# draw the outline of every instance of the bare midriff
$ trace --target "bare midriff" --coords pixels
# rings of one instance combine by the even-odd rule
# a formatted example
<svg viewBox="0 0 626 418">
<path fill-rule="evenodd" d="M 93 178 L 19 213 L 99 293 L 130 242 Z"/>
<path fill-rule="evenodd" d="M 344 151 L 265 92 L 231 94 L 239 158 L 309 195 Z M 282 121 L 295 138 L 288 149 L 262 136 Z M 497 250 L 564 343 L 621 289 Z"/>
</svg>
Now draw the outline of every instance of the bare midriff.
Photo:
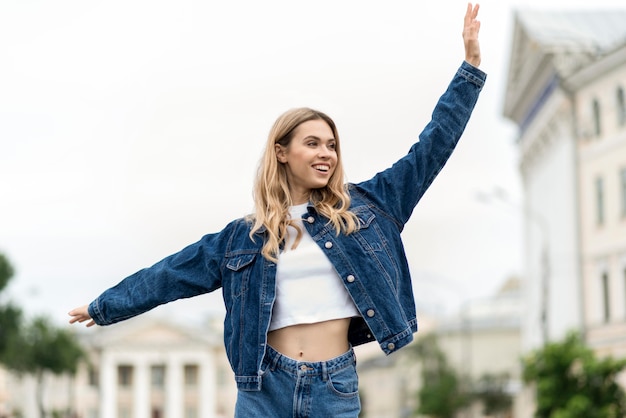
<svg viewBox="0 0 626 418">
<path fill-rule="evenodd" d="M 310 324 L 300 324 L 278 329 L 268 333 L 268 344 L 277 351 L 286 356 L 299 361 L 305 361 L 316 362 L 328 360 L 341 355 L 348 351 L 349 347 L 348 336 L 348 330 L 351 318 L 343 318 L 341 319 L 332 320 Z"/>
</svg>

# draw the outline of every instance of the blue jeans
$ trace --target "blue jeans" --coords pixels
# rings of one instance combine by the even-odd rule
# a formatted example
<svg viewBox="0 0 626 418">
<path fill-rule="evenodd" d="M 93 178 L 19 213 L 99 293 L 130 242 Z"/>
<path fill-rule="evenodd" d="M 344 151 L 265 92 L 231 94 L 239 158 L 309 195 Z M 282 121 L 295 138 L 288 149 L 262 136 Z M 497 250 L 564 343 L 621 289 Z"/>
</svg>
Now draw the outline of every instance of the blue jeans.
<svg viewBox="0 0 626 418">
<path fill-rule="evenodd" d="M 285 356 L 268 346 L 262 365 L 262 382 L 260 391 L 247 391 L 239 390 L 235 411 L 235 418 L 357 418 L 360 411 L 360 402 L 358 390 L 358 379 L 356 371 L 356 358 L 352 349 L 338 357 L 323 362 L 301 362 Z"/>
</svg>

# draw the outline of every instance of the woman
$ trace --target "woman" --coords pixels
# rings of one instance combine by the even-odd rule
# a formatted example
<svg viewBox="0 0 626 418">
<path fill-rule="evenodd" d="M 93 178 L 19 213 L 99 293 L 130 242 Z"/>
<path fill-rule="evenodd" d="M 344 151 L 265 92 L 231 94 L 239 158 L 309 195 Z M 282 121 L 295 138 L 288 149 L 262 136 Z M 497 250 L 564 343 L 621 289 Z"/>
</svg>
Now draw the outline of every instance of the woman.
<svg viewBox="0 0 626 418">
<path fill-rule="evenodd" d="M 376 340 L 387 355 L 410 343 L 418 328 L 409 270 L 400 235 L 413 210 L 454 149 L 468 121 L 487 75 L 477 68 L 480 63 L 478 7 L 468 3 L 463 32 L 465 60 L 436 106 L 431 120 L 407 155 L 368 181 L 344 185 L 339 136 L 335 124 L 326 114 L 306 108 L 290 110 L 278 118 L 271 130 L 255 183 L 255 214 L 233 221 L 218 233 L 211 234 L 149 268 L 137 272 L 105 292 L 88 305 L 70 311 L 70 322 L 105 325 L 125 320 L 173 300 L 190 297 L 222 288 L 226 309 L 224 333 L 226 350 L 238 387 L 236 417 L 358 417 L 360 407 L 353 346 Z"/>
</svg>

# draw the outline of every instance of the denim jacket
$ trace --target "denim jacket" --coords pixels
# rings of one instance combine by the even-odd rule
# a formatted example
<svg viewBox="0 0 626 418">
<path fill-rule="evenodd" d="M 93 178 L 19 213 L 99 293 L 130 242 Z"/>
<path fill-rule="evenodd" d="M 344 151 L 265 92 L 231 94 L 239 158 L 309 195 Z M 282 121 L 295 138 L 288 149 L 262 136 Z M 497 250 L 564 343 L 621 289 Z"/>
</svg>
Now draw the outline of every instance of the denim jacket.
<svg viewBox="0 0 626 418">
<path fill-rule="evenodd" d="M 351 201 L 351 209 L 359 219 L 360 228 L 350 235 L 338 234 L 312 206 L 303 217 L 303 223 L 309 234 L 325 253 L 333 265 L 362 316 L 353 319 L 349 331 L 349 341 L 354 346 L 375 340 L 387 355 L 411 342 L 417 329 L 416 310 L 407 260 L 400 234 L 415 206 L 450 156 L 464 130 L 486 78 L 482 71 L 463 62 L 433 111 L 432 118 L 408 153 L 391 167 L 360 183 L 348 185 Z M 267 343 L 267 335 L 276 293 L 275 284 L 276 264 L 261 255 L 264 230 L 257 231 L 253 240 L 249 235 L 252 223 L 242 218 L 233 221 L 219 232 L 206 235 L 197 242 L 155 264 L 128 277 L 103 293 L 89 305 L 89 313 L 98 325 L 108 325 L 133 317 L 164 303 L 222 289 L 226 309 L 224 336 L 226 352 L 240 390 L 259 390 L 261 385 L 260 370 Z"/>
</svg>

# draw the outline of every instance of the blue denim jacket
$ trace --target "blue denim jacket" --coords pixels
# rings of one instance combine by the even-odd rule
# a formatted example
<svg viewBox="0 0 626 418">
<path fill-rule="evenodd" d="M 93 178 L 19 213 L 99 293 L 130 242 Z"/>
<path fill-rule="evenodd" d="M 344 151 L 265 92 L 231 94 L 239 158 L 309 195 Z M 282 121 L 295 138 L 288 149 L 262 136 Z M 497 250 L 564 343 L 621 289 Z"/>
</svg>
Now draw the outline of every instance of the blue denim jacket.
<svg viewBox="0 0 626 418">
<path fill-rule="evenodd" d="M 416 312 L 409 269 L 400 233 L 416 205 L 452 153 L 469 119 L 486 78 L 482 71 L 464 62 L 435 107 L 432 118 L 408 153 L 391 167 L 364 182 L 348 185 L 351 201 L 351 210 L 357 215 L 360 225 L 358 231 L 348 235 L 338 234 L 312 206 L 303 217 L 303 223 L 311 236 L 328 256 L 353 299 L 362 316 L 353 320 L 349 330 L 349 340 L 353 346 L 376 340 L 387 355 L 410 343 L 417 328 Z M 263 231 L 258 231 L 254 240 L 249 237 L 251 224 L 243 218 L 229 223 L 222 231 L 204 236 L 201 240 L 168 257 L 151 267 L 135 273 L 104 292 L 89 305 L 89 313 L 98 325 L 108 325 L 133 317 L 164 303 L 222 289 L 226 308 L 224 340 L 227 353 L 239 390 L 259 390 L 261 385 L 259 371 L 266 347 L 268 330 L 275 296 L 276 264 L 262 257 Z"/>
</svg>

